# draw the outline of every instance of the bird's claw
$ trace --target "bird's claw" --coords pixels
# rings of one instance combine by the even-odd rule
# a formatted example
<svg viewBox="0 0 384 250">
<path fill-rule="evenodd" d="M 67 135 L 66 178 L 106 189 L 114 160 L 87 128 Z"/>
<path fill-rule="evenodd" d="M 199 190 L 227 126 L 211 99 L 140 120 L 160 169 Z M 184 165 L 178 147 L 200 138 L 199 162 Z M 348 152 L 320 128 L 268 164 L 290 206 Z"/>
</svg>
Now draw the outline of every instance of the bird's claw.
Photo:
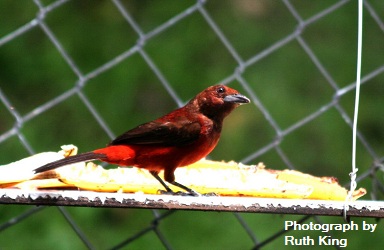
<svg viewBox="0 0 384 250">
<path fill-rule="evenodd" d="M 191 193 L 193 192 L 186 192 L 178 191 L 176 192 L 172 191 L 158 190 L 158 194 L 166 195 L 183 196 L 201 196 L 201 195 L 195 192 Z"/>
<path fill-rule="evenodd" d="M 213 192 L 208 192 L 210 193 L 205 193 L 201 195 L 204 197 L 209 197 L 220 196 L 218 194 Z"/>
</svg>

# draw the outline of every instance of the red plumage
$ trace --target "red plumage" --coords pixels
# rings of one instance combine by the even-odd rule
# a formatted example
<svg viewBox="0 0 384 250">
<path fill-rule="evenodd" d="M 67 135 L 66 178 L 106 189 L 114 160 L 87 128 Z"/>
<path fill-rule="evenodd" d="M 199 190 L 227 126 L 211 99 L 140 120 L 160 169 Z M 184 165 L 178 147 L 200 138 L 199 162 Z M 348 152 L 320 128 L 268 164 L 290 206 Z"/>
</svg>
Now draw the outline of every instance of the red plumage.
<svg viewBox="0 0 384 250">
<path fill-rule="evenodd" d="M 216 85 L 208 88 L 197 95 L 184 106 L 166 115 L 155 120 L 138 126 L 117 137 L 106 147 L 89 152 L 65 158 L 45 165 L 34 170 L 37 173 L 42 172 L 73 163 L 94 160 L 99 160 L 122 166 L 134 166 L 149 170 L 154 177 L 163 185 L 168 192 L 173 192 L 158 175 L 160 170 L 164 170 L 164 180 L 170 183 L 186 190 L 192 194 L 196 194 L 194 191 L 175 181 L 174 172 L 176 168 L 189 165 L 208 155 L 218 143 L 224 118 L 239 105 L 245 103 L 249 103 L 249 99 L 238 93 L 238 91 L 223 85 Z"/>
</svg>

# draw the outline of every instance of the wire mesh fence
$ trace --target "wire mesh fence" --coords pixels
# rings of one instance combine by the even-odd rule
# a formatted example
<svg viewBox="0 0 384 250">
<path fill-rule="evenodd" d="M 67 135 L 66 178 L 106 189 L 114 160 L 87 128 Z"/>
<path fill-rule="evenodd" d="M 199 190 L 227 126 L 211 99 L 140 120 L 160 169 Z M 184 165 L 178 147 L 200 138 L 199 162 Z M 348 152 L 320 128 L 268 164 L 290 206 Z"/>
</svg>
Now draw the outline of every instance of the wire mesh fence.
<svg viewBox="0 0 384 250">
<path fill-rule="evenodd" d="M 234 87 L 251 99 L 252 105 L 242 107 L 226 120 L 220 144 L 209 157 L 216 160 L 235 160 L 249 165 L 262 161 L 271 169 L 290 168 L 320 176 L 335 176 L 348 187 L 349 183 L 353 105 L 355 84 L 357 1 L 336 0 L 308 2 L 295 0 L 269 1 L 258 0 L 218 1 L 75 1 L 65 0 L 51 1 L 36 0 L 27 2 L 3 1 L 0 5 L 0 104 L 0 165 L 43 151 L 57 151 L 60 145 L 74 143 L 82 153 L 103 146 L 111 139 L 130 128 L 159 116 L 185 103 L 199 91 L 210 85 L 221 83 Z M 284 221 L 294 220 L 300 223 L 343 223 L 340 217 L 251 214 L 134 209 L 38 207 L 16 205 L 1 205 L 0 247 L 6 249 L 18 248 L 99 249 L 206 249 L 274 249 L 284 247 L 284 234 L 299 237 L 310 235 L 350 239 L 348 247 L 378 249 L 383 242 L 379 234 L 361 231 L 344 233 L 336 231 L 322 232 L 298 232 L 284 230 Z M 383 198 L 383 122 L 384 38 L 383 1 L 365 0 L 364 5 L 364 28 L 362 86 L 357 155 L 358 185 L 368 189 L 367 199 L 377 200 Z M 354 219 L 357 223 L 368 220 Z"/>
</svg>

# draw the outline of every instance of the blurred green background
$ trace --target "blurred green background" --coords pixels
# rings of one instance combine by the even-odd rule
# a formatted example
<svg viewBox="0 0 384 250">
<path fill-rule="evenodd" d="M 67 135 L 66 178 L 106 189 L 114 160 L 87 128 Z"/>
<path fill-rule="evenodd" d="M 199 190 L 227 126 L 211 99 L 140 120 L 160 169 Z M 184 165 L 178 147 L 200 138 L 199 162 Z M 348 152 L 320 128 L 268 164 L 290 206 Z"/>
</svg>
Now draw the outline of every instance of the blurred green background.
<svg viewBox="0 0 384 250">
<path fill-rule="evenodd" d="M 343 184 L 348 184 L 351 167 L 352 130 L 341 114 L 353 117 L 354 90 L 339 97 L 338 103 L 297 129 L 285 133 L 288 128 L 331 103 L 336 91 L 303 49 L 303 40 L 340 89 L 355 81 L 356 73 L 357 1 L 319 0 L 315 1 L 293 0 L 289 2 L 303 20 L 314 20 L 306 23 L 300 36 L 294 35 L 299 23 L 283 1 L 251 0 L 207 1 L 201 11 L 195 9 L 196 1 L 170 1 L 128 0 L 120 2 L 144 35 L 141 41 L 137 31 L 128 23 L 112 1 L 68 1 L 41 16 L 43 21 L 75 65 L 71 67 L 40 25 L 30 23 L 39 13 L 38 2 L 43 6 L 53 6 L 57 1 L 20 1 L 2 0 L 0 6 L 0 90 L 20 117 L 33 117 L 18 123 L 4 103 L 0 101 L 0 166 L 30 155 L 27 145 L 35 152 L 58 151 L 62 144 L 76 144 L 82 153 L 102 146 L 112 139 L 100 125 L 85 104 L 84 99 L 90 103 L 115 136 L 137 125 L 158 117 L 185 103 L 197 93 L 208 86 L 223 82 L 252 98 L 253 104 L 240 107 L 226 120 L 220 143 L 209 158 L 216 160 L 234 160 L 249 164 L 263 162 L 271 169 L 285 169 L 292 166 L 300 171 L 320 176 L 335 176 Z M 358 141 L 357 165 L 360 173 L 367 172 L 384 153 L 384 97 L 384 52 L 384 33 L 369 11 L 365 8 L 362 76 L 380 72 L 365 82 L 361 90 L 359 126 L 364 142 Z M 177 211 L 160 222 L 159 229 L 173 249 L 250 249 L 254 243 L 232 213 Z M 50 207 L 11 227 L 0 232 L 0 249 L 85 249 L 84 245 L 67 223 L 57 208 Z M 133 235 L 149 225 L 154 218 L 151 210 L 135 209 L 66 208 L 97 249 L 107 249 Z M 260 214 L 241 214 L 242 218 L 261 242 L 283 227 L 285 220 L 298 220 L 303 216 Z M 348 249 L 381 249 L 383 222 L 372 219 L 356 218 L 352 220 L 379 224 L 376 233 L 356 232 L 344 233 L 332 232 L 336 238 L 349 238 Z M 123 249 L 159 249 L 164 248 L 153 230 Z M 0 224 L 5 222 L 31 207 L 0 204 Z M 272 148 L 255 158 L 254 153 L 273 142 L 278 136 L 278 132 L 268 121 L 262 111 L 271 116 L 280 131 L 284 131 L 278 149 Z M 104 65 L 133 48 L 132 54 L 115 65 L 80 84 L 79 75 L 86 76 L 92 75 Z M 246 62 L 285 39 L 290 39 L 236 75 L 240 60 Z M 80 95 L 75 93 L 51 108 L 36 116 L 42 105 L 77 88 L 81 89 Z M 371 199 L 373 177 L 382 182 L 382 172 L 373 172 L 371 178 L 364 178 L 357 187 L 365 187 L 369 192 L 363 199 Z M 384 1 L 366 1 L 383 24 Z M 215 23 L 230 45 L 229 50 L 207 21 L 207 17 Z M 262 249 L 278 249 L 283 247 L 284 238 L 280 237 Z M 319 217 L 323 223 L 344 223 L 341 217 Z M 15 135 L 7 137 L 6 133 L 17 125 L 26 142 Z M 153 63 L 162 75 L 172 91 L 168 90 L 149 63 Z M 296 232 L 287 234 L 302 237 L 307 235 L 318 236 L 319 232 Z M 16 31 L 28 23 L 34 26 L 16 36 Z M 322 16 L 323 11 L 339 3 L 340 7 Z M 135 45 L 143 41 L 141 52 Z M 260 101 L 265 109 L 261 110 L 256 101 Z M 381 200 L 382 195 L 374 193 Z"/>
</svg>

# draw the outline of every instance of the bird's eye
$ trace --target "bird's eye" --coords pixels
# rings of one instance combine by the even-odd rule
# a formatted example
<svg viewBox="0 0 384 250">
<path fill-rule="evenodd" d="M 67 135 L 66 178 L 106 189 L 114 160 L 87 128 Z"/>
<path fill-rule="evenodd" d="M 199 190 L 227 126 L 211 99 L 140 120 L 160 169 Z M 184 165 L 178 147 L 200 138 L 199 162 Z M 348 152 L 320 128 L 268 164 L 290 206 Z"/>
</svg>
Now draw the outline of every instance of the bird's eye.
<svg viewBox="0 0 384 250">
<path fill-rule="evenodd" d="M 220 87 L 217 89 L 217 93 L 224 93 L 225 92 L 225 88 L 224 87 Z"/>
</svg>

